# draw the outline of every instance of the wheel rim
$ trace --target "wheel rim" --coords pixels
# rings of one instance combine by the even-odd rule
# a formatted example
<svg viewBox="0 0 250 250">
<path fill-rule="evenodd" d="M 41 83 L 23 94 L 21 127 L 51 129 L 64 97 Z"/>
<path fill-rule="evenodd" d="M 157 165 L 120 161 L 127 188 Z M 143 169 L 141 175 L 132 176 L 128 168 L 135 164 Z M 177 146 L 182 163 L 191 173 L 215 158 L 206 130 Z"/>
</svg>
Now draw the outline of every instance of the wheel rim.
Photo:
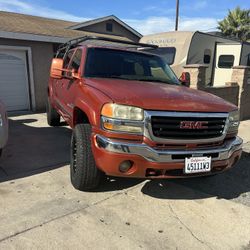
<svg viewBox="0 0 250 250">
<path fill-rule="evenodd" d="M 77 170 L 77 158 L 76 160 L 77 156 L 76 158 L 77 152 L 77 145 L 76 140 L 74 134 L 72 137 L 72 143 L 71 150 L 72 148 L 71 153 L 72 163 L 72 167 L 74 174 Z"/>
</svg>

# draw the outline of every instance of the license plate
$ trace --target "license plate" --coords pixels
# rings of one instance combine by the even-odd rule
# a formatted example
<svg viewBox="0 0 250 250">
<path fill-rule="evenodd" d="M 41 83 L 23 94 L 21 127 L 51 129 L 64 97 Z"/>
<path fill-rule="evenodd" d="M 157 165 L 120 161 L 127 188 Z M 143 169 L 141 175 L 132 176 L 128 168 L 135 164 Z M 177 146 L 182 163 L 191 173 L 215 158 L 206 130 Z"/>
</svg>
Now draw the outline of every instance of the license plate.
<svg viewBox="0 0 250 250">
<path fill-rule="evenodd" d="M 206 172 L 210 172 L 211 170 L 211 157 L 193 157 L 189 158 L 185 158 L 185 167 L 184 172 L 187 174 L 199 173 Z"/>
</svg>

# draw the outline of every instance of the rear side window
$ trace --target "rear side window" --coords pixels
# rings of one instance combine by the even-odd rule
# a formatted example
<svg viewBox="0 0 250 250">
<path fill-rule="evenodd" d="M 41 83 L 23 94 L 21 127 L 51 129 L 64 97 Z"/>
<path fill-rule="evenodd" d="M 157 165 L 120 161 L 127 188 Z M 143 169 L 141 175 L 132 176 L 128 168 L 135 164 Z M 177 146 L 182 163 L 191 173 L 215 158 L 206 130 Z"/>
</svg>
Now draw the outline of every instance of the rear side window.
<svg viewBox="0 0 250 250">
<path fill-rule="evenodd" d="M 232 68 L 234 64 L 234 55 L 220 55 L 219 58 L 218 67 L 221 68 Z"/>
<path fill-rule="evenodd" d="M 70 69 L 75 69 L 76 72 L 78 72 L 81 62 L 82 52 L 82 50 L 78 49 L 75 53 L 72 60 L 70 65 L 69 68 Z"/>
</svg>

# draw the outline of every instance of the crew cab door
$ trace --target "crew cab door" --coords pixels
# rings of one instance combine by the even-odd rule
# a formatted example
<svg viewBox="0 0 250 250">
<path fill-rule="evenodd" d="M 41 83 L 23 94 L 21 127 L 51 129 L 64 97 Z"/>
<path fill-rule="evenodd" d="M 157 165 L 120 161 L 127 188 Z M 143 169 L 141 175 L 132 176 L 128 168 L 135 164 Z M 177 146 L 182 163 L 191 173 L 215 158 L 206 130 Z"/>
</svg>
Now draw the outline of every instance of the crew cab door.
<svg viewBox="0 0 250 250">
<path fill-rule="evenodd" d="M 78 87 L 80 80 L 77 78 L 73 76 L 71 72 L 65 72 L 62 80 L 58 89 L 59 91 L 58 95 L 60 96 L 60 99 L 64 115 L 64 119 L 67 121 L 71 118 L 73 114 L 74 102 L 77 92 Z M 80 49 L 76 49 L 73 54 L 69 63 L 67 67 L 68 70 L 74 70 L 76 74 L 82 74 L 80 73 L 80 69 L 82 54 L 82 50 Z"/>
<path fill-rule="evenodd" d="M 225 82 L 231 82 L 232 70 L 233 72 L 232 67 L 234 66 L 238 66 L 240 62 L 241 46 L 241 44 L 217 44 L 216 49 L 215 66 L 214 71 L 213 86 L 220 86 L 225 85 Z"/>
<path fill-rule="evenodd" d="M 53 89 L 55 101 L 58 108 L 63 114 L 65 113 L 64 110 L 63 100 L 62 96 L 63 92 L 62 94 L 63 83 L 65 82 L 66 72 L 63 72 L 63 77 L 60 79 L 54 79 L 53 82 Z M 75 51 L 71 50 L 66 55 L 64 59 L 63 65 L 63 69 L 67 69 L 68 67 L 74 52 Z"/>
</svg>

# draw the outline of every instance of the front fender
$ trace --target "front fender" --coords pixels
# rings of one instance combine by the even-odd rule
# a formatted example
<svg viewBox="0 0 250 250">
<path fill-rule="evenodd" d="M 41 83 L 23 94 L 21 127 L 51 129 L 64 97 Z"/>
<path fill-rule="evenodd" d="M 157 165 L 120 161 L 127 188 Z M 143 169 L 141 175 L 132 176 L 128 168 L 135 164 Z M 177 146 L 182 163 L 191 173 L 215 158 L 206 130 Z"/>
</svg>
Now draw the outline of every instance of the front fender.
<svg viewBox="0 0 250 250">
<path fill-rule="evenodd" d="M 83 98 L 81 94 L 77 97 L 74 106 L 77 108 L 81 110 L 86 114 L 91 125 L 95 127 L 99 127 L 100 125 L 100 118 L 102 106 L 106 103 L 111 102 L 113 102 L 110 97 L 107 96 L 103 93 L 97 89 L 91 87 L 91 86 L 86 85 L 82 87 L 83 92 L 83 96 L 87 98 Z"/>
</svg>

